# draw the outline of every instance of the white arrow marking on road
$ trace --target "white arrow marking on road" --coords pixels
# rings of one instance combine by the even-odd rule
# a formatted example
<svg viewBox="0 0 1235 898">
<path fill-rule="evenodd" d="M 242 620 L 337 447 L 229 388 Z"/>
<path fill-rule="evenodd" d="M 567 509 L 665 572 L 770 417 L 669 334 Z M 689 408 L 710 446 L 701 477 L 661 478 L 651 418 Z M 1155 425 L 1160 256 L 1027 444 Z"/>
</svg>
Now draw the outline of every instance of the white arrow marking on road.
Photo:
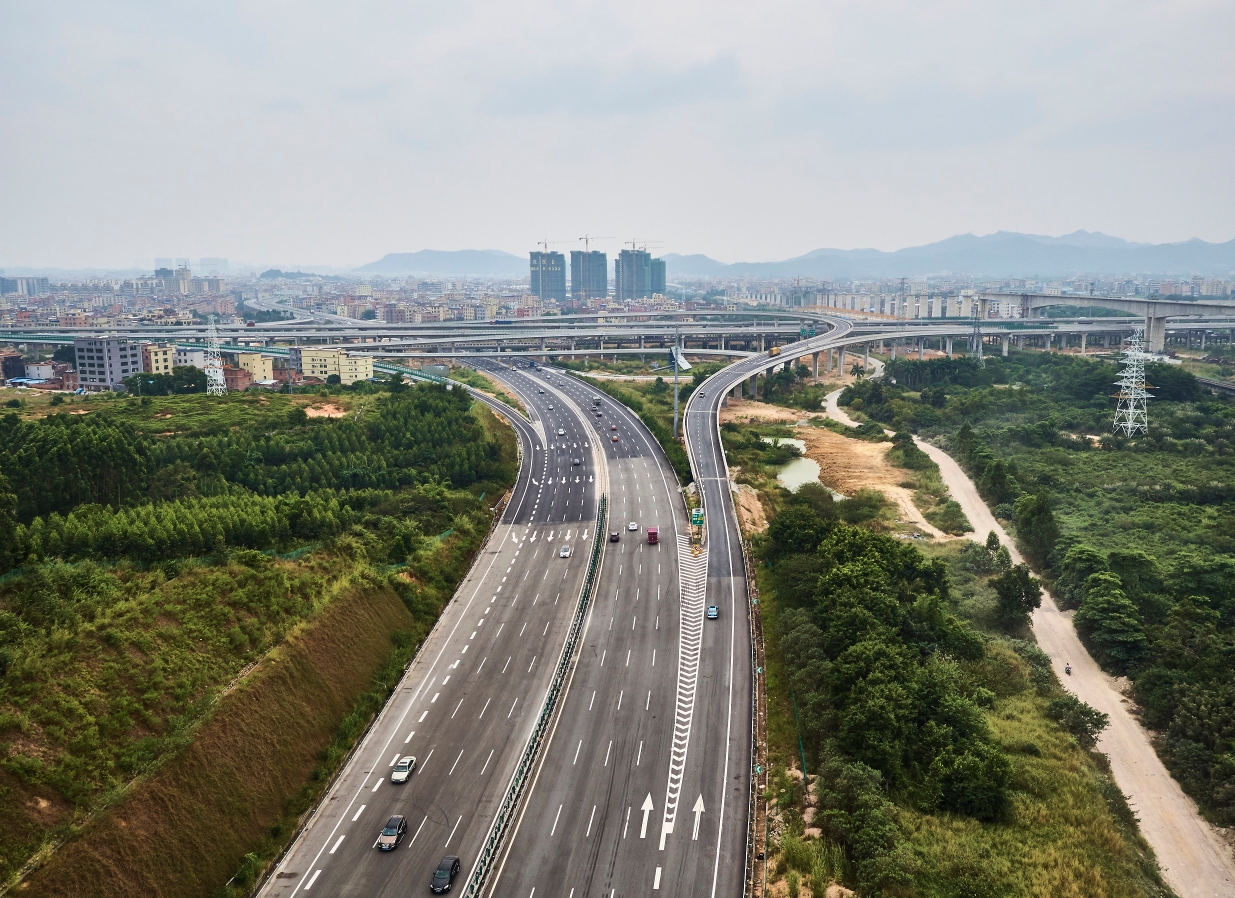
<svg viewBox="0 0 1235 898">
<path fill-rule="evenodd" d="M 698 837 L 701 815 L 705 809 L 701 794 L 700 794 L 692 810 L 695 816 L 692 839 L 697 841 Z"/>
<path fill-rule="evenodd" d="M 654 807 L 650 792 L 642 805 L 643 817 L 640 835 L 641 839 L 646 838 L 646 834 L 649 816 Z"/>
</svg>

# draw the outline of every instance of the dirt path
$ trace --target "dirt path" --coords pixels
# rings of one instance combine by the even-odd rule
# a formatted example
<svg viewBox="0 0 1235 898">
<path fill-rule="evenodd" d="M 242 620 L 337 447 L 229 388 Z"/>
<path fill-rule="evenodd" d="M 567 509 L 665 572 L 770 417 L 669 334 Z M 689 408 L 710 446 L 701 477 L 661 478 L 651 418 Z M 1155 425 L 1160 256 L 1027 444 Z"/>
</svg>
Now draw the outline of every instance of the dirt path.
<svg viewBox="0 0 1235 898">
<path fill-rule="evenodd" d="M 1033 627 L 1039 646 L 1050 656 L 1059 679 L 1082 700 L 1110 716 L 1110 723 L 1098 745 L 1109 757 L 1114 778 L 1139 817 L 1141 832 L 1156 854 L 1165 879 L 1181 898 L 1213 898 L 1235 896 L 1235 863 L 1227 846 L 1199 814 L 1193 802 L 1170 775 L 1152 747 L 1148 734 L 1131 713 L 1127 701 L 1083 647 L 1071 622 L 1071 612 L 1060 612 L 1050 595 L 1044 592 L 1042 606 L 1033 616 Z M 1016 563 L 1024 561 L 1014 544 L 979 495 L 974 484 L 951 456 L 934 446 L 914 440 L 939 466 L 942 478 L 976 530 L 970 537 L 979 542 L 993 529 Z M 828 395 L 825 406 L 830 417 L 852 426 L 854 422 L 836 406 L 839 391 Z M 1072 665 L 1072 676 L 1064 675 L 1064 665 Z"/>
<path fill-rule="evenodd" d="M 824 428 L 804 426 L 796 429 L 794 436 L 805 443 L 805 456 L 816 462 L 820 467 L 819 481 L 836 492 L 849 496 L 864 488 L 875 488 L 898 507 L 898 520 L 909 523 L 933 538 L 944 540 L 952 538 L 928 522 L 913 501 L 913 491 L 901 485 L 908 474 L 887 461 L 886 456 L 889 444 L 851 439 Z M 721 421 L 797 423 L 805 418 L 816 417 L 808 413 L 749 400 L 730 399 L 721 412 Z"/>
</svg>

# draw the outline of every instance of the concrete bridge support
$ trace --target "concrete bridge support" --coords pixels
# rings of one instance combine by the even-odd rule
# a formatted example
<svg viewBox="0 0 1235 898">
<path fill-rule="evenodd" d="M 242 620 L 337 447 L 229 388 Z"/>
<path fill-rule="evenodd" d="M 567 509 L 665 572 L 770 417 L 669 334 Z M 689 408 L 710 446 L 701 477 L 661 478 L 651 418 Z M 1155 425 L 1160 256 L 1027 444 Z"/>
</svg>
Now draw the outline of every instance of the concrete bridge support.
<svg viewBox="0 0 1235 898">
<path fill-rule="evenodd" d="M 845 372 L 845 361 L 846 351 L 844 347 L 840 347 L 838 351 L 839 352 L 838 359 L 838 369 L 841 375 L 843 376 Z"/>
<path fill-rule="evenodd" d="M 1087 333 L 1081 333 L 1081 350 L 1082 354 L 1086 352 L 1087 346 Z"/>
<path fill-rule="evenodd" d="M 949 359 L 953 358 L 953 339 L 949 337 L 950 338 L 946 338 L 946 355 Z"/>
<path fill-rule="evenodd" d="M 897 357 L 898 341 L 893 340 L 890 345 L 890 360 L 895 361 Z"/>
<path fill-rule="evenodd" d="M 757 375 L 753 375 L 746 381 L 747 393 L 751 399 L 757 398 Z"/>
<path fill-rule="evenodd" d="M 833 349 L 829 349 L 825 351 L 825 373 L 831 373 L 833 366 Z"/>
<path fill-rule="evenodd" d="M 1162 352 L 1165 346 L 1166 328 L 1166 317 L 1145 318 L 1145 335 L 1146 349 L 1151 352 Z"/>
<path fill-rule="evenodd" d="M 919 361 L 924 360 L 925 347 L 925 343 L 922 339 L 918 339 L 918 357 Z"/>
<path fill-rule="evenodd" d="M 870 366 L 870 352 L 871 344 L 867 342 L 864 346 L 863 371 L 869 370 Z"/>
<path fill-rule="evenodd" d="M 1001 346 L 1002 356 L 1007 357 L 1009 354 L 1010 338 L 1006 335 L 1001 338 Z"/>
<path fill-rule="evenodd" d="M 812 354 L 812 365 L 813 381 L 816 385 L 819 380 L 819 361 L 820 353 L 816 352 Z"/>
</svg>

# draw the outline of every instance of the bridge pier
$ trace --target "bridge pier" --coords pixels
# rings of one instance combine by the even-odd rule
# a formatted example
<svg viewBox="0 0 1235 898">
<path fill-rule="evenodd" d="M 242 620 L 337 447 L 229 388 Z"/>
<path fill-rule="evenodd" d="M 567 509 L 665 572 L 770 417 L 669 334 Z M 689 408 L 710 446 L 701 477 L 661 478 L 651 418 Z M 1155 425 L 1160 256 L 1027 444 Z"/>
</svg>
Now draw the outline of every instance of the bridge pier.
<svg viewBox="0 0 1235 898">
<path fill-rule="evenodd" d="M 1151 352 L 1162 352 L 1165 346 L 1166 328 L 1166 317 L 1151 317 L 1147 316 L 1145 320 L 1145 327 L 1146 349 Z"/>
<path fill-rule="evenodd" d="M 1084 354 L 1087 349 L 1087 333 L 1082 332 L 1081 337 L 1081 353 Z"/>
<path fill-rule="evenodd" d="M 953 339 L 950 337 L 946 339 L 946 354 L 947 358 L 952 359 L 953 357 Z"/>
<path fill-rule="evenodd" d="M 869 369 L 870 365 L 870 350 L 871 344 L 867 342 L 864 346 L 863 369 L 865 371 Z"/>
<path fill-rule="evenodd" d="M 843 376 L 845 372 L 845 360 L 846 350 L 843 346 L 838 349 L 838 367 L 839 373 Z"/>
<path fill-rule="evenodd" d="M 757 396 L 757 375 L 753 375 L 746 380 L 747 392 L 751 399 L 755 399 Z"/>
<path fill-rule="evenodd" d="M 812 364 L 813 382 L 818 385 L 819 377 L 819 361 L 820 353 L 815 351 L 812 356 Z"/>
<path fill-rule="evenodd" d="M 919 338 L 918 343 L 918 355 L 919 361 L 924 360 L 925 356 L 925 341 Z"/>
<path fill-rule="evenodd" d="M 1009 353 L 1010 340 L 1009 336 L 1005 335 L 1001 339 L 1001 348 L 1002 356 L 1007 357 Z"/>
<path fill-rule="evenodd" d="M 825 359 L 825 373 L 831 373 L 833 366 L 833 350 L 830 348 L 824 351 Z"/>
</svg>

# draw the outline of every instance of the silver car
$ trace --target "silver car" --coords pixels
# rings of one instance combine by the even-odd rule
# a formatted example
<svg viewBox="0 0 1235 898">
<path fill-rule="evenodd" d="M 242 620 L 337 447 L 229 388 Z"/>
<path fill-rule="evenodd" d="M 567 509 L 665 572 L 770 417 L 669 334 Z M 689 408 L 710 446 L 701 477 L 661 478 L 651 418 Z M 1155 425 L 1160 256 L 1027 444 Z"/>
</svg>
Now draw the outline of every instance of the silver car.
<svg viewBox="0 0 1235 898">
<path fill-rule="evenodd" d="M 391 782 L 397 784 L 406 782 L 414 771 L 416 767 L 417 761 L 414 756 L 406 756 L 399 759 L 394 766 L 391 775 Z"/>
<path fill-rule="evenodd" d="M 559 558 L 570 558 L 572 551 L 570 546 L 565 546 L 565 545 L 560 548 L 559 553 Z"/>
</svg>

